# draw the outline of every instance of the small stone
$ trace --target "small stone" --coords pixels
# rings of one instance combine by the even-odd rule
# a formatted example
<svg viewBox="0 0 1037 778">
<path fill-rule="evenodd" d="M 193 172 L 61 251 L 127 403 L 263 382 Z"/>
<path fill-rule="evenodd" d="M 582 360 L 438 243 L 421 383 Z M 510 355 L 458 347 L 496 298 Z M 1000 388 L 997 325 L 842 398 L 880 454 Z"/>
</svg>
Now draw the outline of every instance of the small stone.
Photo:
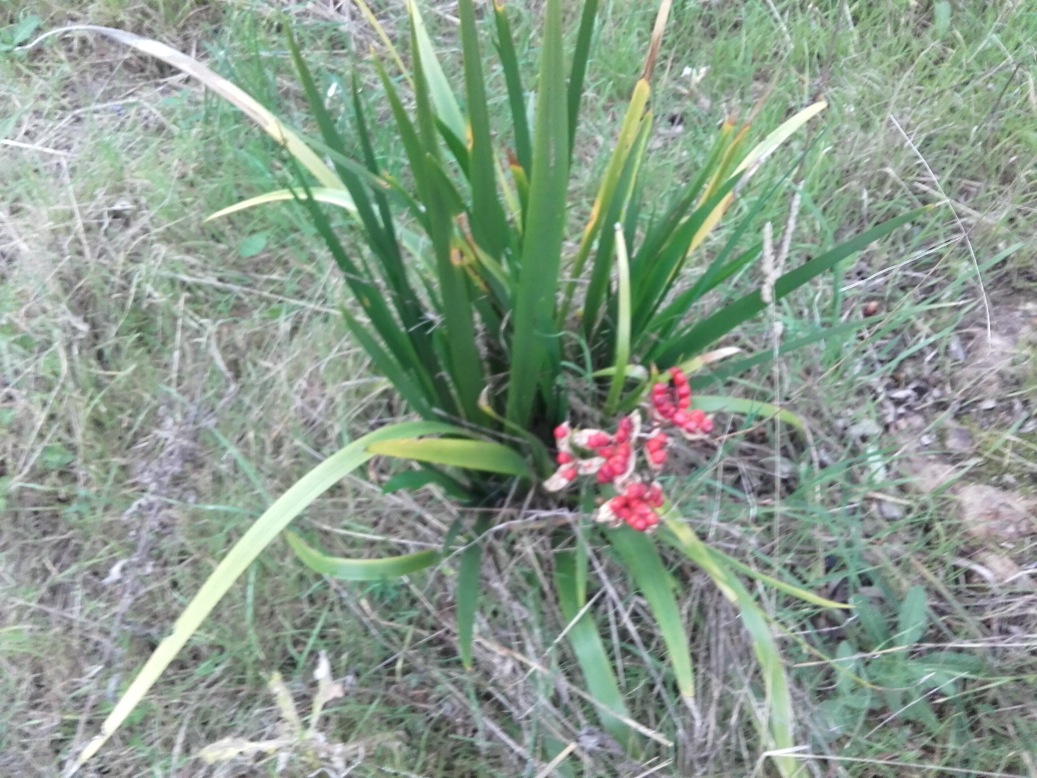
<svg viewBox="0 0 1037 778">
<path fill-rule="evenodd" d="M 905 512 L 903 507 L 897 503 L 885 500 L 879 500 L 877 504 L 878 513 L 884 520 L 891 521 L 895 521 L 903 518 Z"/>
<path fill-rule="evenodd" d="M 963 346 L 960 337 L 957 335 L 953 335 L 948 344 L 948 355 L 955 361 L 961 362 L 965 361 L 967 355 Z"/>
<path fill-rule="evenodd" d="M 882 430 L 879 424 L 872 419 L 867 419 L 851 424 L 847 431 L 850 437 L 860 440 L 865 440 L 876 437 L 880 434 Z"/>
<path fill-rule="evenodd" d="M 949 452 L 957 454 L 966 454 L 971 453 L 974 447 L 974 441 L 972 436 L 968 429 L 959 425 L 954 425 L 945 430 L 943 438 L 944 445 Z"/>
</svg>

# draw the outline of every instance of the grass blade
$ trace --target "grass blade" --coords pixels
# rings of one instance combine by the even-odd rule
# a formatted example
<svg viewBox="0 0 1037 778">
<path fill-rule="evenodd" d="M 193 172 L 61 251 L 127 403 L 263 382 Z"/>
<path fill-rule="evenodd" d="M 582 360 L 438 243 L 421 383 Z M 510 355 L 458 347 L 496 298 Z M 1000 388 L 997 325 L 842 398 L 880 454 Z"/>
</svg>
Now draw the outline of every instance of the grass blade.
<svg viewBox="0 0 1037 778">
<path fill-rule="evenodd" d="M 459 654 L 466 669 L 471 669 L 474 663 L 472 648 L 475 620 L 481 588 L 481 562 L 483 545 L 482 537 L 491 524 L 489 517 L 483 515 L 478 518 L 474 530 L 475 538 L 462 553 L 455 594 L 455 610 L 457 622 Z"/>
<path fill-rule="evenodd" d="M 801 432 L 806 432 L 805 422 L 797 415 L 768 402 L 725 396 L 702 395 L 695 393 L 692 398 L 692 407 L 709 413 L 721 412 L 726 413 L 735 413 L 757 419 L 777 419 L 783 423 L 794 427 Z"/>
</svg>

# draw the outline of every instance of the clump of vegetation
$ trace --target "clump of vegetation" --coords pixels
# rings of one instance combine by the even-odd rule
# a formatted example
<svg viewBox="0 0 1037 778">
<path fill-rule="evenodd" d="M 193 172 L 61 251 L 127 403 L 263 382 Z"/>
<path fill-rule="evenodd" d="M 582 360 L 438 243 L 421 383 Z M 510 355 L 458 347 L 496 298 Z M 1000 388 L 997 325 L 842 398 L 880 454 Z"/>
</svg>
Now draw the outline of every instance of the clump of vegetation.
<svg viewBox="0 0 1037 778">
<path fill-rule="evenodd" d="M 652 63 L 663 27 L 661 22 L 619 132 L 587 202 L 578 194 L 588 174 L 579 152 L 582 46 L 593 40 L 597 6 L 588 2 L 575 30 L 575 58 L 565 55 L 559 7 L 548 5 L 539 79 L 524 80 L 509 19 L 499 7 L 485 22 L 498 48 L 506 114 L 494 115 L 475 97 L 486 76 L 470 63 L 484 63 L 474 8 L 462 2 L 463 71 L 445 64 L 415 7 L 410 10 L 412 50 L 398 53 L 387 35 L 379 77 L 387 112 L 371 86 L 342 90 L 343 80 L 308 73 L 303 52 L 291 48 L 319 138 L 293 131 L 253 100 L 183 56 L 145 40 L 108 31 L 116 39 L 159 55 L 192 72 L 255 119 L 291 153 L 283 159 L 300 174 L 286 189 L 227 209 L 239 211 L 262 202 L 291 201 L 332 253 L 352 294 L 345 315 L 356 339 L 415 419 L 356 440 L 280 499 L 231 552 L 109 718 L 103 736 L 111 734 L 244 569 L 318 494 L 376 455 L 417 463 L 392 474 L 386 491 L 432 487 L 462 510 L 438 547 L 385 559 L 332 557 L 290 531 L 284 535 L 301 560 L 324 575 L 373 583 L 445 563 L 456 576 L 457 653 L 471 666 L 487 544 L 504 511 L 521 505 L 527 516 L 555 516 L 544 524 L 544 578 L 569 626 L 564 632 L 604 730 L 634 754 L 640 737 L 623 693 L 623 663 L 596 623 L 587 578 L 600 548 L 641 596 L 670 663 L 660 671 L 690 706 L 696 689 L 683 596 L 670 580 L 675 558 L 691 560 L 741 612 L 762 672 L 756 697 L 761 750 L 781 750 L 798 743 L 782 662 L 772 636 L 775 621 L 756 599 L 771 585 L 824 608 L 833 605 L 795 585 L 780 559 L 770 580 L 730 558 L 732 545 L 702 542 L 691 528 L 701 523 L 680 492 L 695 476 L 694 458 L 672 448 L 677 437 L 724 447 L 727 437 L 708 428 L 734 414 L 778 419 L 795 429 L 803 422 L 774 405 L 706 394 L 706 370 L 735 381 L 744 369 L 821 340 L 821 328 L 756 354 L 725 347 L 760 312 L 774 316 L 789 294 L 914 215 L 873 230 L 864 217 L 861 238 L 785 270 L 788 251 L 754 239 L 763 222 L 786 209 L 759 171 L 780 165 L 784 141 L 823 106 L 810 107 L 753 148 L 748 127 L 726 124 L 702 167 L 672 188 L 660 185 L 651 171 Z M 961 694 L 981 665 L 964 659 L 930 684 L 928 636 L 936 623 L 917 617 L 917 588 L 892 617 L 917 623 L 906 643 L 892 630 L 847 631 L 833 667 L 856 661 L 838 676 L 838 701 L 821 709 L 842 735 L 870 716 L 904 714 L 915 726 L 935 728 L 928 697 Z M 350 122 L 323 105 L 329 83 L 350 95 Z M 71 448 L 51 445 L 40 462 L 56 469 L 68 467 Z M 862 707 L 851 702 L 862 679 L 876 687 Z M 839 327 L 836 342 L 863 326 L 853 320 Z M 797 766 L 782 753 L 775 765 L 786 774 Z M 826 369 L 840 356 L 827 340 Z M 823 211 L 807 197 L 809 211 L 824 225 Z M 262 249 L 244 242 L 242 257 Z M 444 74 L 465 73 L 455 86 Z"/>
<path fill-rule="evenodd" d="M 447 77 L 416 5 L 411 2 L 409 66 L 390 42 L 387 47 L 411 93 L 405 98 L 381 62 L 377 65 L 399 144 L 406 155 L 406 176 L 388 171 L 370 133 L 369 107 L 353 81 L 353 127 L 360 149 L 352 156 L 297 45 L 290 41 L 292 54 L 321 138 L 306 141 L 236 87 L 175 50 L 124 32 L 97 30 L 190 72 L 251 117 L 282 145 L 304 174 L 295 187 L 246 201 L 217 215 L 272 201 L 294 199 L 304 205 L 346 281 L 357 307 L 342 308 L 351 332 L 420 421 L 401 421 L 364 436 L 323 462 L 276 502 L 226 556 L 120 701 L 78 763 L 88 760 L 128 715 L 227 590 L 268 543 L 318 495 L 376 454 L 420 463 L 392 487 L 437 485 L 463 505 L 485 507 L 533 486 L 548 474 L 552 444 L 561 468 L 544 486 L 556 492 L 581 472 L 597 474 L 597 487 L 583 488 L 575 508 L 596 514 L 660 627 L 679 690 L 690 701 L 695 690 L 684 623 L 660 552 L 641 532 L 663 525 L 662 538 L 702 568 L 741 611 L 763 671 L 767 700 L 760 723 L 768 746 L 781 750 L 793 746 L 791 701 L 768 621 L 726 556 L 704 544 L 664 497 L 659 483 L 636 477 L 637 445 L 644 445 L 650 470 L 662 465 L 667 438 L 660 425 L 642 434 L 636 406 L 650 394 L 653 418 L 696 437 L 713 429 L 705 409 L 725 406 L 721 397 L 695 407 L 686 373 L 738 351 L 708 349 L 736 326 L 915 216 L 902 214 L 786 272 L 769 241 L 742 243 L 773 193 L 759 194 L 733 230 L 717 243 L 692 284 L 685 271 L 758 170 L 796 130 L 825 107 L 821 102 L 797 114 L 746 153 L 747 127 L 726 123 L 705 166 L 657 212 L 646 209 L 642 171 L 652 124 L 650 85 L 671 5 L 662 1 L 644 64 L 579 238 L 567 240 L 574 146 L 598 2 L 584 2 L 572 60 L 566 65 L 560 1 L 547 2 L 533 117 L 504 6 L 494 6 L 495 42 L 509 97 L 508 140 L 492 131 L 475 5 L 460 3 L 464 109 Z M 607 653 L 589 616 L 579 616 L 586 603 L 587 557 L 565 531 L 556 535 L 555 585 L 566 616 L 576 622 L 568 634 L 606 732 L 630 749 L 635 735 Z M 439 562 L 441 554 L 430 550 L 383 560 L 334 560 L 289 533 L 289 542 L 306 564 L 327 575 L 368 580 L 404 575 Z M 470 666 L 483 534 L 493 525 L 492 513 L 456 530 L 469 537 L 459 573 L 457 609 L 460 657 Z M 701 315 L 700 300 L 760 261 L 766 266 L 758 289 Z M 331 204 L 352 217 L 361 241 L 344 242 L 321 205 Z M 596 427 L 573 434 L 566 420 L 578 409 Z M 773 578 L 771 583 L 815 603 L 823 599 Z M 596 429 L 623 412 L 614 437 Z M 775 761 L 785 775 L 796 771 L 795 762 L 781 756 Z M 779 413 L 761 405 L 754 412 Z"/>
</svg>

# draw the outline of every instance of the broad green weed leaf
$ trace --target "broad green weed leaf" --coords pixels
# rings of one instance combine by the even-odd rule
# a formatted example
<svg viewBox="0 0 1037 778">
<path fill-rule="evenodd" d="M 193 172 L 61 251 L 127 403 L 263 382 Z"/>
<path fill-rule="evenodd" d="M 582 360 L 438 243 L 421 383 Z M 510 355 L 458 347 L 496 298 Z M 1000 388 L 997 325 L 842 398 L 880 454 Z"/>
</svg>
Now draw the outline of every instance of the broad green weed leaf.
<svg viewBox="0 0 1037 778">
<path fill-rule="evenodd" d="M 898 646 L 909 647 L 918 642 L 924 633 L 928 623 L 927 593 L 924 587 L 917 585 L 910 588 L 904 598 L 898 612 L 897 634 L 893 637 L 895 642 Z"/>
<path fill-rule="evenodd" d="M 35 14 L 30 14 L 23 17 L 16 23 L 0 29 L 0 52 L 13 50 L 30 40 L 42 24 L 42 18 Z"/>
<path fill-rule="evenodd" d="M 870 643 L 869 648 L 876 649 L 887 648 L 890 643 L 890 636 L 886 621 L 882 613 L 866 596 L 855 594 L 850 596 L 850 604 L 859 619 L 864 632 Z"/>
<path fill-rule="evenodd" d="M 241 258 L 250 258 L 256 256 L 266 249 L 268 241 L 267 233 L 261 232 L 247 236 L 238 243 L 238 253 Z"/>
</svg>

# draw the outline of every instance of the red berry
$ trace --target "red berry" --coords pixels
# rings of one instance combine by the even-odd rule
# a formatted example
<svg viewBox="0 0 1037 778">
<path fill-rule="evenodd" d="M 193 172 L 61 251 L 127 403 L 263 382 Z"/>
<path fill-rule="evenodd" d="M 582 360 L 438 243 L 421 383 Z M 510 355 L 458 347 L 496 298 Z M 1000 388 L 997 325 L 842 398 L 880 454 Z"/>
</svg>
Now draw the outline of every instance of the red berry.
<svg viewBox="0 0 1037 778">
<path fill-rule="evenodd" d="M 682 410 L 678 410 L 671 418 L 672 422 L 679 427 L 686 428 L 688 424 L 689 419 L 688 415 Z"/>
<path fill-rule="evenodd" d="M 647 440 L 646 445 L 646 449 L 650 451 L 658 451 L 664 449 L 668 442 L 668 438 L 666 434 L 660 431 Z"/>
<path fill-rule="evenodd" d="M 569 466 L 559 471 L 561 477 L 570 482 L 576 478 L 578 474 L 578 469 L 574 466 Z"/>
<path fill-rule="evenodd" d="M 573 456 L 566 452 L 559 452 L 557 455 L 557 463 L 560 465 L 568 464 L 573 462 Z"/>
<path fill-rule="evenodd" d="M 568 423 L 564 423 L 557 426 L 554 430 L 554 434 L 555 438 L 560 439 L 564 438 L 568 435 L 569 431 Z"/>
</svg>

